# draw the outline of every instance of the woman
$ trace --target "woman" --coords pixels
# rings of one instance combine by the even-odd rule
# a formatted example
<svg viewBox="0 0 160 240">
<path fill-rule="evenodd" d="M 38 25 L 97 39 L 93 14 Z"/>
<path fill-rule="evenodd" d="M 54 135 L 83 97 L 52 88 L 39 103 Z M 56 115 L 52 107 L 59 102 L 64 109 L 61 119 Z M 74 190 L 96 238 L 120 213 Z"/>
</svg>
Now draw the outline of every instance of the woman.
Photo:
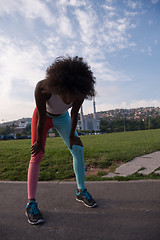
<svg viewBox="0 0 160 240">
<path fill-rule="evenodd" d="M 76 131 L 76 127 L 78 118 L 78 113 L 84 99 L 91 99 L 95 94 L 94 83 L 95 85 L 95 79 L 89 66 L 84 62 L 82 58 L 76 57 L 73 58 L 69 57 L 66 58 L 62 57 L 58 57 L 55 61 L 46 71 L 46 75 L 45 79 L 37 83 L 35 93 L 36 107 L 33 114 L 31 127 L 32 135 L 31 157 L 28 172 L 28 202 L 26 206 L 26 214 L 28 218 L 28 222 L 31 224 L 38 224 L 44 222 L 42 215 L 39 210 L 35 198 L 40 166 L 44 153 L 47 134 L 49 129 L 54 127 L 58 132 L 67 146 L 73 157 L 73 165 L 77 183 L 76 200 L 82 202 L 89 207 L 95 207 L 97 204 L 85 187 L 84 181 L 85 175 L 83 145 Z M 71 108 L 71 117 L 69 116 L 68 109 Z"/>
</svg>

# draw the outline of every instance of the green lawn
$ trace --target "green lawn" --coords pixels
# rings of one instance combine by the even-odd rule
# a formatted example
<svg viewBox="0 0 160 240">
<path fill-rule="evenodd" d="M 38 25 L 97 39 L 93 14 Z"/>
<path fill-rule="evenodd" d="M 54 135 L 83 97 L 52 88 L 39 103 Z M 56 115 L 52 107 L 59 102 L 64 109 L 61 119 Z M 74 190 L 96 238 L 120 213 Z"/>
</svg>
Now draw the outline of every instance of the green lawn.
<svg viewBox="0 0 160 240">
<path fill-rule="evenodd" d="M 129 161 L 135 157 L 139 156 L 156 151 L 160 151 L 160 129 L 150 130 L 130 132 L 115 133 L 96 135 L 81 136 L 84 146 L 85 161 L 86 167 L 92 166 L 102 168 L 102 173 L 104 168 L 112 168 L 121 162 L 125 162 Z M 17 180 L 26 181 L 27 177 L 27 173 L 30 156 L 30 140 L 14 140 L 12 141 L 0 141 L 0 180 Z M 69 151 L 65 146 L 61 138 L 57 137 L 58 138 L 48 138 L 45 152 L 45 156 L 41 164 L 39 180 L 57 180 L 68 179 L 74 177 L 72 162 L 72 158 Z M 100 180 L 101 173 L 99 173 L 98 176 L 91 177 L 89 176 L 85 179 L 92 180 Z"/>
</svg>

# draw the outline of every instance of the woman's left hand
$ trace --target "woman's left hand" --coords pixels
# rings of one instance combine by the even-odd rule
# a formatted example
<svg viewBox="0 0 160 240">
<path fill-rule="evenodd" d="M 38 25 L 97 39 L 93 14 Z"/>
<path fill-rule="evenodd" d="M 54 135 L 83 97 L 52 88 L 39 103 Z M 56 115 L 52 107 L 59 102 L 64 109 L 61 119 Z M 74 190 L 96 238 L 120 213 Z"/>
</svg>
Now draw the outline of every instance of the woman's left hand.
<svg viewBox="0 0 160 240">
<path fill-rule="evenodd" d="M 76 136 L 70 136 L 70 148 L 72 149 L 73 144 L 74 145 L 78 145 L 83 147 L 83 144 L 80 138 Z"/>
<path fill-rule="evenodd" d="M 38 143 L 39 142 L 35 142 L 31 147 L 31 154 L 33 158 L 36 154 L 37 155 L 41 150 L 44 154 L 44 149 L 43 145 Z"/>
</svg>

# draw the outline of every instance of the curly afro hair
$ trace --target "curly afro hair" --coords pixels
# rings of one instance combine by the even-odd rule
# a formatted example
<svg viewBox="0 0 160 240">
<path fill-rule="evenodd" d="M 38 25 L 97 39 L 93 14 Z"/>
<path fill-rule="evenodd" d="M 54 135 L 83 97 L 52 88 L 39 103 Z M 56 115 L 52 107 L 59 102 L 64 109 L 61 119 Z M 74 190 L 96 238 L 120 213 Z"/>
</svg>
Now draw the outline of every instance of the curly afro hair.
<svg viewBox="0 0 160 240">
<path fill-rule="evenodd" d="M 77 98 L 90 99 L 94 96 L 95 96 L 95 91 L 94 86 L 95 82 L 95 78 L 90 68 L 86 62 L 84 62 L 83 58 L 80 58 L 77 56 L 72 58 L 70 57 L 60 57 L 56 58 L 53 64 L 47 68 L 46 72 L 45 85 L 46 90 L 47 90 L 51 93 L 53 93 L 59 95 L 64 95 L 75 97 Z"/>
</svg>

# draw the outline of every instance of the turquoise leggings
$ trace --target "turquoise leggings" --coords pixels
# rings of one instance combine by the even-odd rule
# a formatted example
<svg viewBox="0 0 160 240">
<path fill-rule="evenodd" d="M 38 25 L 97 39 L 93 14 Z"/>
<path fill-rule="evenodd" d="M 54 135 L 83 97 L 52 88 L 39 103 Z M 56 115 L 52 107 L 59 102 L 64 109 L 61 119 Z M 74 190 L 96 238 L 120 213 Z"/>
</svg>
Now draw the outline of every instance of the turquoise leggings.
<svg viewBox="0 0 160 240">
<path fill-rule="evenodd" d="M 73 166 L 76 178 L 77 184 L 78 189 L 82 189 L 83 190 L 85 188 L 84 183 L 85 173 L 84 160 L 83 147 L 78 145 L 73 145 L 71 150 L 70 147 L 70 141 L 69 137 L 71 129 L 71 120 L 68 111 L 63 114 L 59 116 L 54 117 L 50 115 L 47 114 L 47 115 L 43 136 L 43 145 L 45 149 L 46 138 L 49 129 L 54 127 L 56 129 L 71 153 L 73 157 Z M 31 156 L 28 172 L 28 199 L 32 199 L 35 198 L 37 186 L 38 178 L 39 174 L 40 164 L 43 158 L 43 154 L 41 150 L 35 157 Z M 36 142 L 37 138 L 37 131 L 38 113 L 37 108 L 35 108 L 32 119 L 31 129 L 32 133 L 32 138 L 31 140 L 33 145 Z M 77 132 L 75 130 L 75 135 L 78 136 Z"/>
</svg>

